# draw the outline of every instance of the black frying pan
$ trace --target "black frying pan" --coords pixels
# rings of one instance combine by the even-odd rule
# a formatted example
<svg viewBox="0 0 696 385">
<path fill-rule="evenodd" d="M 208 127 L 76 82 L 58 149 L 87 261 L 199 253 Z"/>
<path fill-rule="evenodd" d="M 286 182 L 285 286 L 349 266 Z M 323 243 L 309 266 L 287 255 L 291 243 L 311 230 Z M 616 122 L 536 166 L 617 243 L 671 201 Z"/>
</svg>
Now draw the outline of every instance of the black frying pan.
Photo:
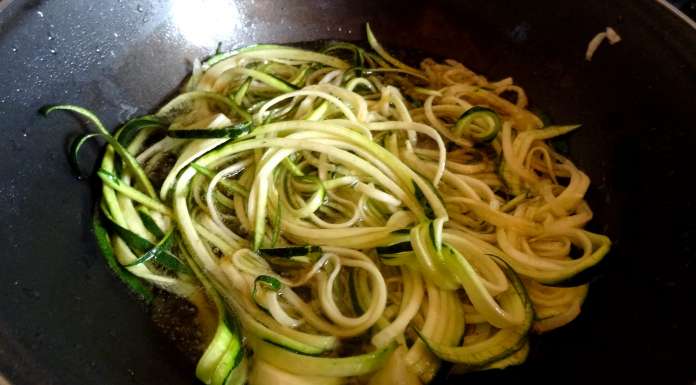
<svg viewBox="0 0 696 385">
<path fill-rule="evenodd" d="M 65 101 L 95 109 L 111 127 L 133 115 L 152 111 L 183 79 L 193 58 L 211 54 L 218 38 L 226 49 L 255 42 L 292 42 L 322 39 L 363 39 L 363 22 L 370 21 L 381 40 L 392 48 L 409 47 L 440 57 L 452 57 L 493 78 L 511 75 L 527 90 L 532 102 L 560 122 L 582 122 L 585 127 L 570 137 L 570 155 L 593 178 L 589 200 L 596 214 L 592 228 L 608 233 L 615 242 L 600 278 L 593 284 L 581 317 L 565 328 L 534 339 L 529 362 L 522 367 L 443 380 L 443 383 L 606 383 L 651 382 L 692 384 L 696 377 L 694 317 L 696 212 L 692 183 L 694 176 L 696 61 L 696 29 L 661 3 L 646 0 L 546 1 L 490 1 L 486 0 L 432 1 L 210 1 L 207 7 L 190 0 L 132 1 L 0 1 L 0 213 L 0 370 L 13 384 L 194 384 L 192 368 L 149 320 L 148 309 L 129 294 L 109 272 L 96 249 L 88 224 L 92 204 L 91 185 L 72 178 L 64 154 L 66 140 L 84 127 L 68 114 L 45 119 L 35 112 L 45 104 Z M 602 45 L 590 64 L 583 59 L 587 41 L 610 24 L 624 39 L 619 45 Z M 211 10 L 221 20 L 192 24 L 186 20 Z"/>
</svg>

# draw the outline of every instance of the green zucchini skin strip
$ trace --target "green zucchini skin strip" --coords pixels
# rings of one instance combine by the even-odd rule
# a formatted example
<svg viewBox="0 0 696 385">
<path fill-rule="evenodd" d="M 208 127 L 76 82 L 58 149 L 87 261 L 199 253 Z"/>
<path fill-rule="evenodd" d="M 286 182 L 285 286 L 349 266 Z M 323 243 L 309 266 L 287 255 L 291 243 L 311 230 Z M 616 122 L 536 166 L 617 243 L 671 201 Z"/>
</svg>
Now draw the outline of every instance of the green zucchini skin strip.
<svg viewBox="0 0 696 385">
<path fill-rule="evenodd" d="M 117 139 L 125 148 L 129 145 L 137 134 L 142 130 L 148 128 L 164 129 L 165 125 L 160 119 L 153 115 L 147 115 L 132 119 L 125 123 L 118 132 Z"/>
<path fill-rule="evenodd" d="M 84 134 L 79 136 L 73 140 L 68 151 L 68 158 L 72 169 L 74 173 L 78 180 L 84 180 L 87 176 L 82 173 L 78 158 L 79 152 L 83 145 L 89 140 L 95 138 L 99 137 L 103 134 L 97 133 L 91 133 L 89 134 Z"/>
<path fill-rule="evenodd" d="M 257 340 L 252 342 L 253 349 L 263 360 L 281 369 L 292 373 L 311 376 L 342 377 L 358 376 L 370 373 L 382 367 L 395 348 L 394 344 L 373 352 L 355 356 L 336 358 L 305 356 L 267 342 Z"/>
<path fill-rule="evenodd" d="M 166 235 L 159 226 L 144 208 L 138 209 L 138 213 L 146 229 L 157 238 L 162 238 Z"/>
<path fill-rule="evenodd" d="M 314 253 L 320 253 L 322 250 L 320 246 L 309 245 L 307 246 L 279 247 L 280 248 L 262 248 L 257 251 L 260 256 L 270 257 L 274 257 L 289 258 L 299 256 L 305 256 Z"/>
<path fill-rule="evenodd" d="M 86 118 L 93 123 L 101 135 L 114 149 L 118 153 L 133 172 L 137 180 L 143 187 L 151 198 L 157 200 L 157 195 L 150 181 L 134 157 L 111 135 L 98 117 L 92 112 L 82 107 L 71 105 L 56 105 L 43 110 L 46 115 L 54 111 L 63 110 L 74 112 Z"/>
<path fill-rule="evenodd" d="M 122 266 L 127 267 L 135 266 L 146 262 L 153 261 L 170 270 L 179 273 L 192 274 L 188 266 L 169 252 L 173 245 L 175 237 L 174 230 L 170 230 L 166 235 L 165 233 L 158 244 L 153 244 L 148 240 L 116 223 L 106 212 L 102 213 L 107 220 L 108 226 L 128 245 L 131 250 L 142 255 L 132 262 Z"/>
<path fill-rule="evenodd" d="M 486 143 L 491 141 L 496 137 L 502 126 L 501 120 L 497 113 L 489 108 L 478 106 L 474 106 L 465 112 L 458 120 L 455 125 L 456 134 L 464 135 L 478 143 Z M 478 118 L 489 118 L 488 125 L 484 130 L 478 130 L 473 121 Z"/>
<path fill-rule="evenodd" d="M 125 265 L 127 267 L 133 266 L 154 260 L 161 265 L 171 270 L 179 273 L 190 274 L 191 271 L 187 265 L 170 253 L 170 250 L 173 245 L 175 237 L 175 233 L 174 230 L 170 230 L 170 232 L 165 235 L 162 240 L 147 251 L 135 261 Z"/>
<path fill-rule="evenodd" d="M 175 138 L 192 139 L 230 138 L 231 139 L 235 139 L 248 133 L 253 129 L 251 122 L 243 122 L 232 126 L 219 129 L 171 129 L 167 131 L 167 136 Z"/>
<path fill-rule="evenodd" d="M 141 297 L 149 304 L 155 298 L 150 286 L 131 273 L 119 263 L 114 254 L 109 235 L 102 221 L 101 214 L 101 210 L 95 208 L 92 218 L 92 223 L 93 231 L 97 245 L 108 266 L 115 274 L 132 292 Z"/>
<path fill-rule="evenodd" d="M 260 275 L 255 278 L 251 296 L 254 301 L 261 306 L 257 300 L 256 297 L 257 290 L 260 285 L 271 291 L 278 292 L 283 285 L 275 277 L 264 275 Z"/>
<path fill-rule="evenodd" d="M 386 255 L 399 253 L 404 252 L 411 251 L 413 250 L 410 242 L 400 242 L 402 243 L 397 243 L 387 246 L 377 247 L 376 249 L 377 253 L 381 255 L 386 254 Z"/>
</svg>

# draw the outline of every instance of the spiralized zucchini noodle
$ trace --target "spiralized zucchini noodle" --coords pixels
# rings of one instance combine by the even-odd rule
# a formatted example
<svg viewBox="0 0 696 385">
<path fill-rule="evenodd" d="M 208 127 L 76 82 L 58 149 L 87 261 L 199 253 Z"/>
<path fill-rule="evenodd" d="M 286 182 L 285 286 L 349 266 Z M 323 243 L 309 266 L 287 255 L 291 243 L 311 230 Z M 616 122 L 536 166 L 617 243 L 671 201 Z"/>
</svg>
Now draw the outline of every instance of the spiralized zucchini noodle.
<svg viewBox="0 0 696 385">
<path fill-rule="evenodd" d="M 89 119 L 98 129 L 77 139 L 70 152 L 75 167 L 79 149 L 88 139 L 102 137 L 108 144 L 97 173 L 102 182 L 102 194 L 94 218 L 94 230 L 101 250 L 113 270 L 133 290 L 148 300 L 162 290 L 194 303 L 203 335 L 196 375 L 205 384 L 425 384 L 432 380 L 444 360 L 453 362 L 456 373 L 504 367 L 523 363 L 529 351 L 528 334 L 558 328 L 577 318 L 588 289 L 587 283 L 569 287 L 569 280 L 597 264 L 609 250 L 610 239 L 583 229 L 593 215 L 584 197 L 591 180 L 547 141 L 576 129 L 578 125 L 547 125 L 527 108 L 527 94 L 509 78 L 492 82 L 456 61 L 426 59 L 415 69 L 387 53 L 367 26 L 369 49 L 345 42 L 328 43 L 321 52 L 276 45 L 256 45 L 217 55 L 195 65 L 181 92 L 156 113 L 133 119 L 111 134 L 91 111 L 72 105 L 58 105 L 46 110 L 71 110 Z"/>
</svg>

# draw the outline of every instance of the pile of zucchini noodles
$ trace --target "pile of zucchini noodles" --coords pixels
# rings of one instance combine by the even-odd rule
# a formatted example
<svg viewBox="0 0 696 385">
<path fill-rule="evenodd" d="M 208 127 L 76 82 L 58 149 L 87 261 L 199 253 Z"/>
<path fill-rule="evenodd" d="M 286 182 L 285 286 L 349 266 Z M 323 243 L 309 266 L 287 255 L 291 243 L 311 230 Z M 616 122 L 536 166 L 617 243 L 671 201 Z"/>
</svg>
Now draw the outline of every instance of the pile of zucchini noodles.
<svg viewBox="0 0 696 385">
<path fill-rule="evenodd" d="M 455 363 L 454 370 L 461 372 L 504 367 L 524 362 L 529 349 L 528 334 L 558 328 L 577 317 L 588 286 L 565 287 L 568 279 L 598 263 L 610 248 L 609 238 L 583 229 L 593 213 L 583 198 L 591 180 L 546 142 L 579 126 L 547 126 L 527 108 L 525 92 L 509 78 L 492 82 L 450 59 L 441 64 L 426 58 L 417 70 L 397 60 L 383 49 L 368 27 L 369 50 L 346 42 L 330 43 L 320 52 L 275 45 L 258 45 L 216 55 L 201 64 L 197 62 L 181 93 L 154 114 L 132 119 L 112 135 L 92 112 L 70 104 L 49 108 L 75 111 L 93 122 L 98 131 L 81 136 L 70 149 L 76 166 L 78 149 L 90 138 L 100 137 L 109 142 L 97 175 L 102 179 L 102 197 L 94 218 L 95 235 L 108 263 L 128 286 L 149 301 L 157 288 L 187 299 L 199 309 L 196 324 L 204 333 L 196 375 L 205 384 L 417 384 L 431 381 L 443 360 Z"/>
</svg>

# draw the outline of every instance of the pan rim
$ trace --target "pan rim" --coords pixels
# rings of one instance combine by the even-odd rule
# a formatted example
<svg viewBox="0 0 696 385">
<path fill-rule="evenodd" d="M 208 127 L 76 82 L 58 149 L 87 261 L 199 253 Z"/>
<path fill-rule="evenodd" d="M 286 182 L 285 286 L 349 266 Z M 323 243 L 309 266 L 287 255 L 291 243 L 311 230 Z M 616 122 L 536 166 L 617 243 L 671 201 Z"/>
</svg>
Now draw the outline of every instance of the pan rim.
<svg viewBox="0 0 696 385">
<path fill-rule="evenodd" d="M 661 5 L 688 25 L 696 32 L 696 22 L 667 0 L 656 0 L 657 3 Z"/>
</svg>

